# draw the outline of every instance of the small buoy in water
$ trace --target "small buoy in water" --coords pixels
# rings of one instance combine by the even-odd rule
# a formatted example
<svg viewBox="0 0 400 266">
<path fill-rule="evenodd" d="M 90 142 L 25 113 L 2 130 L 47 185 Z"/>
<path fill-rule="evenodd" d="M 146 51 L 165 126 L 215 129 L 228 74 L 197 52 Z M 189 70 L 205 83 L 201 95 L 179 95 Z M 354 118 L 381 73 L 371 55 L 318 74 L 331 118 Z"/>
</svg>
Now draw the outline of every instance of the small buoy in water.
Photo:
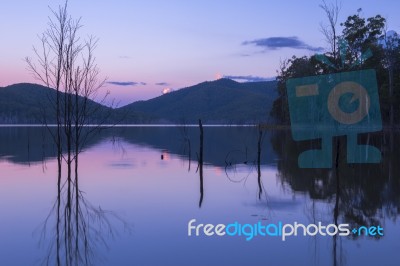
<svg viewBox="0 0 400 266">
<path fill-rule="evenodd" d="M 164 155 L 162 153 L 161 155 L 161 160 L 165 159 L 164 158 Z"/>
</svg>

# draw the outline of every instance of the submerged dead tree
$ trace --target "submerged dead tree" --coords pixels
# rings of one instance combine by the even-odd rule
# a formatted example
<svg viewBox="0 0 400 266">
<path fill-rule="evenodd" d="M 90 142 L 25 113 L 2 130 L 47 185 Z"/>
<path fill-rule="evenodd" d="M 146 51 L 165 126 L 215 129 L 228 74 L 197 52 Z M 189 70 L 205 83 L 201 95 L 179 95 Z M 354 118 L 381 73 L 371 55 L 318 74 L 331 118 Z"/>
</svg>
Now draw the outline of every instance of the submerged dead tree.
<svg viewBox="0 0 400 266">
<path fill-rule="evenodd" d="M 111 113 L 104 114 L 101 108 L 108 94 L 98 99 L 99 89 L 105 84 L 105 79 L 99 79 L 99 71 L 94 54 L 97 44 L 97 40 L 93 35 L 83 40 L 79 35 L 79 31 L 82 27 L 81 19 L 73 19 L 68 12 L 68 0 L 56 10 L 51 9 L 51 17 L 49 17 L 48 27 L 40 37 L 40 48 L 34 47 L 35 59 L 27 57 L 26 61 L 28 68 L 41 83 L 56 91 L 48 94 L 48 106 L 43 106 L 43 124 L 49 129 L 57 150 L 57 161 L 58 165 L 56 217 L 57 238 L 56 242 L 57 258 L 57 265 L 62 265 L 59 252 L 62 245 L 66 251 L 71 247 L 71 243 L 61 241 L 61 232 L 67 235 L 69 239 L 74 239 L 75 245 L 75 258 L 71 258 L 73 252 L 66 252 L 65 261 L 66 265 L 90 264 L 86 259 L 82 259 L 81 253 L 87 253 L 86 239 L 79 239 L 80 232 L 86 229 L 79 223 L 71 223 L 72 219 L 86 223 L 82 213 L 80 201 L 82 197 L 82 192 L 79 188 L 78 171 L 78 157 L 87 141 L 97 133 L 101 126 L 107 120 Z M 102 215 L 102 210 L 96 210 L 92 208 L 93 212 Z M 85 127 L 89 124 L 95 124 L 97 126 Z M 55 124 L 54 128 L 51 124 Z"/>
<path fill-rule="evenodd" d="M 257 174 L 258 180 L 257 178 L 258 184 L 258 190 L 259 188 L 258 198 L 261 199 L 261 196 L 263 191 L 262 187 L 261 172 L 261 153 L 263 137 L 263 132 L 261 126 L 262 125 L 258 125 L 258 132 L 257 151 Z"/>
<path fill-rule="evenodd" d="M 85 125 L 91 123 L 101 124 L 108 114 L 100 114 L 101 104 L 96 104 L 94 99 L 103 104 L 108 94 L 98 100 L 98 91 L 105 83 L 105 79 L 99 79 L 99 71 L 94 54 L 97 44 L 97 39 L 91 35 L 85 40 L 79 36 L 79 31 L 82 27 L 81 19 L 73 19 L 68 12 L 68 0 L 64 5 L 59 7 L 56 11 L 51 9 L 52 17 L 49 18 L 48 29 L 40 36 L 41 48 L 34 47 L 35 60 L 27 57 L 26 62 L 33 75 L 46 86 L 57 91 L 48 95 L 50 106 L 44 106 L 43 121 L 44 125 L 56 124 L 56 132 L 51 131 L 60 157 L 63 151 L 63 143 L 65 143 L 65 152 L 70 155 L 75 148 L 75 155 L 79 153 L 88 137 L 96 128 L 89 130 L 83 130 Z M 66 162 L 74 160 L 74 156 L 67 155 Z"/>
<path fill-rule="evenodd" d="M 56 10 L 50 9 L 52 17 L 49 17 L 48 27 L 40 37 L 40 48 L 34 47 L 35 59 L 27 57 L 26 61 L 28 68 L 38 80 L 46 86 L 55 90 L 55 93 L 48 93 L 48 106 L 43 106 L 43 123 L 49 130 L 52 136 L 57 150 L 58 172 L 58 185 L 60 190 L 61 175 L 64 161 L 66 162 L 67 172 L 67 177 L 71 179 L 73 171 L 77 174 L 78 156 L 88 139 L 98 130 L 100 126 L 87 128 L 86 125 L 90 123 L 101 125 L 107 118 L 109 114 L 100 113 L 100 109 L 108 94 L 97 100 L 99 90 L 105 83 L 105 79 L 99 79 L 99 72 L 94 54 L 97 44 L 97 39 L 92 36 L 85 40 L 79 36 L 79 31 L 82 27 L 81 19 L 73 19 L 68 12 L 68 1 L 63 5 Z M 55 124 L 55 130 L 48 125 Z M 68 194 L 72 188 L 68 186 Z M 72 168 L 75 161 L 75 171 Z M 93 101 L 98 100 L 99 104 Z M 94 118 L 96 113 L 96 121 Z"/>
<path fill-rule="evenodd" d="M 198 168 L 200 180 L 200 194 L 199 207 L 203 206 L 202 205 L 204 193 L 203 174 L 203 137 L 204 139 L 203 132 L 203 127 L 201 119 L 199 119 L 200 138 L 200 142 L 198 160 Z"/>
</svg>

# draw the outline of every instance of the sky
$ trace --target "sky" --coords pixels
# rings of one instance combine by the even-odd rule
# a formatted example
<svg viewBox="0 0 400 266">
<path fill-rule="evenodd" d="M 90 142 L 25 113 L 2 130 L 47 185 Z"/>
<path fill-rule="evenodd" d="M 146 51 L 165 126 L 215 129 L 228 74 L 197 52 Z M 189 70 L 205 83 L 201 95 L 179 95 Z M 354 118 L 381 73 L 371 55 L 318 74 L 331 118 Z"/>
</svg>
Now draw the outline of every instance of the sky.
<svg viewBox="0 0 400 266">
<path fill-rule="evenodd" d="M 320 6 L 321 0 L 246 1 L 242 0 L 164 1 L 96 0 L 69 0 L 69 11 L 72 17 L 81 19 L 83 26 L 80 30 L 80 34 L 83 38 L 89 35 L 95 35 L 99 40 L 95 53 L 101 77 L 107 78 L 107 82 L 100 93 L 110 92 L 109 99 L 114 99 L 119 106 L 135 101 L 148 99 L 159 96 L 163 93 L 222 77 L 237 78 L 241 81 L 263 80 L 275 77 L 281 61 L 289 58 L 293 55 L 300 56 L 323 52 L 328 47 L 320 30 L 320 23 L 327 23 L 326 17 Z M 0 34 L 1 38 L 0 61 L 0 87 L 23 82 L 41 83 L 28 72 L 24 57 L 34 57 L 32 46 L 39 46 L 38 37 L 47 27 L 48 18 L 51 14 L 49 7 L 55 9 L 65 2 L 60 0 L 13 0 L 0 3 Z M 361 13 L 365 18 L 379 14 L 388 20 L 388 30 L 400 31 L 400 2 L 389 0 L 350 0 L 341 2 L 339 22 L 344 22 L 348 16 L 357 13 L 357 9 L 362 8 Z M 338 25 L 339 33 L 342 28 Z"/>
</svg>

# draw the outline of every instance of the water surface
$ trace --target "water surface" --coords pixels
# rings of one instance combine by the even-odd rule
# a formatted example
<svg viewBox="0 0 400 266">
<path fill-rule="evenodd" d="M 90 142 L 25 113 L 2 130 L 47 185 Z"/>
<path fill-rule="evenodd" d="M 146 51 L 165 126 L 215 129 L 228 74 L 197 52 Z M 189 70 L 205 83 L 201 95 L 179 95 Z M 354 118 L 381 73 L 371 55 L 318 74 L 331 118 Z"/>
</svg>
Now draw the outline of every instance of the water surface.
<svg viewBox="0 0 400 266">
<path fill-rule="evenodd" d="M 318 142 L 293 142 L 289 131 L 260 131 L 255 127 L 204 127 L 203 167 L 198 164 L 200 153 L 200 136 L 198 127 L 125 127 L 104 130 L 86 143 L 86 147 L 79 156 L 78 179 L 67 180 L 65 166 L 62 171 L 62 186 L 59 192 L 56 153 L 51 136 L 45 127 L 1 127 L 0 132 L 0 214 L 0 265 L 80 264 L 109 265 L 400 265 L 399 248 L 400 227 L 398 221 L 400 201 L 400 173 L 398 158 L 399 133 L 391 132 L 359 137 L 361 142 L 367 140 L 381 150 L 383 158 L 381 164 L 348 165 L 344 154 L 345 138 L 336 139 L 339 143 L 338 167 L 331 169 L 300 169 L 297 165 L 298 154 L 309 146 L 319 146 Z M 271 223 L 348 223 L 351 227 L 381 225 L 384 229 L 384 237 L 353 236 L 339 237 L 324 236 L 312 237 L 289 237 L 285 242 L 278 237 L 255 237 L 247 242 L 245 237 L 188 236 L 188 222 L 194 218 L 199 223 L 226 224 L 237 222 L 244 224 Z M 72 196 L 68 198 L 68 185 Z"/>
</svg>

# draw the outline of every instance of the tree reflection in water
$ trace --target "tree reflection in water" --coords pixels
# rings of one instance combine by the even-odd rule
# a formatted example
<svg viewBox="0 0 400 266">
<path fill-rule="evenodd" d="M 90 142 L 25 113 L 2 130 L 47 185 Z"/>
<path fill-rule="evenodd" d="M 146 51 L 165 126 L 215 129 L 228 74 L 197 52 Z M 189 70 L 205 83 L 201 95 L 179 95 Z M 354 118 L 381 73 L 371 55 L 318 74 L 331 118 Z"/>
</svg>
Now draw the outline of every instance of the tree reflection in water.
<svg viewBox="0 0 400 266">
<path fill-rule="evenodd" d="M 85 196 L 85 192 L 81 190 L 79 183 L 78 168 L 78 164 L 76 160 L 68 162 L 74 165 L 74 172 L 69 171 L 65 179 L 60 175 L 58 179 L 57 189 L 58 191 L 56 200 L 48 215 L 40 228 L 40 245 L 46 247 L 46 255 L 42 262 L 46 265 L 95 265 L 97 261 L 104 260 L 99 251 L 102 248 L 108 248 L 107 242 L 115 237 L 118 233 L 117 227 L 122 226 L 126 233 L 130 233 L 131 229 L 130 225 L 114 212 L 102 209 L 100 206 L 96 207 L 89 202 Z M 71 168 L 70 164 L 67 168 Z"/>
<path fill-rule="evenodd" d="M 298 167 L 297 160 L 300 153 L 305 150 L 318 147 L 320 143 L 316 141 L 293 142 L 289 131 L 279 131 L 272 136 L 271 141 L 273 147 L 279 158 L 277 167 L 282 184 L 289 184 L 294 193 L 308 193 L 313 205 L 310 211 L 313 220 L 317 216 L 323 219 L 329 219 L 325 222 L 337 224 L 346 223 L 350 224 L 350 228 L 356 228 L 360 226 L 373 226 L 379 225 L 384 226 L 386 219 L 396 219 L 400 212 L 400 168 L 396 158 L 400 156 L 399 150 L 392 149 L 399 145 L 399 139 L 391 137 L 394 133 L 389 132 L 366 134 L 359 138 L 359 143 L 368 143 L 380 148 L 382 152 L 382 162 L 378 164 L 348 164 L 346 156 L 346 137 L 335 138 L 333 142 L 334 162 L 334 169 L 302 169 Z M 340 240 L 334 235 L 332 249 L 333 265 L 342 265 L 344 260 Z M 318 214 L 315 202 L 328 203 L 332 208 L 330 212 Z M 355 235 L 350 235 L 348 239 L 356 239 Z M 379 236 L 374 237 L 379 240 Z"/>
<path fill-rule="evenodd" d="M 203 200 L 204 194 L 203 166 L 204 161 L 203 160 L 203 145 L 204 135 L 202 122 L 199 118 L 200 141 L 199 151 L 198 158 L 198 166 L 197 171 L 199 172 L 200 184 L 200 191 L 199 208 L 201 208 Z"/>
<path fill-rule="evenodd" d="M 261 169 L 262 161 L 262 152 L 263 144 L 266 134 L 266 130 L 260 125 L 256 127 L 257 131 L 256 137 L 257 141 L 256 140 L 257 149 L 248 149 L 246 146 L 244 150 L 232 150 L 227 153 L 225 157 L 225 173 L 228 179 L 232 182 L 237 183 L 246 182 L 253 172 L 256 170 L 257 174 L 258 193 L 257 194 L 258 199 L 261 200 L 262 199 L 263 191 L 265 196 L 267 195 L 262 182 L 262 173 Z M 245 172 L 237 170 L 240 166 L 244 166 Z M 249 150 L 252 151 L 256 151 L 256 154 L 249 154 Z M 252 158 L 256 158 L 253 161 Z"/>
</svg>

